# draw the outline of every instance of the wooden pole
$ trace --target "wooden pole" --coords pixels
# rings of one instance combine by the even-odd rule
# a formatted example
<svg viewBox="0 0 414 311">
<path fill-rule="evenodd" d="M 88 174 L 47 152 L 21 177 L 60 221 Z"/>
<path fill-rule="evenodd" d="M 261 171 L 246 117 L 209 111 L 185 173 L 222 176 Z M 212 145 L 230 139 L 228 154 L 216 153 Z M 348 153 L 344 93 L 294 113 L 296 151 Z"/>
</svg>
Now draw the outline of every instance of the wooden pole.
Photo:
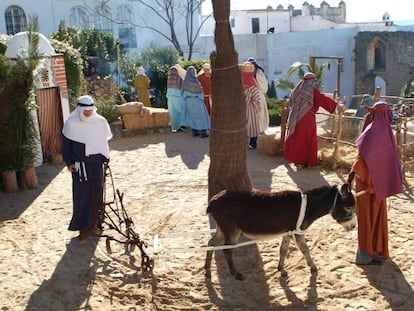
<svg viewBox="0 0 414 311">
<path fill-rule="evenodd" d="M 337 167 L 338 156 L 339 148 L 342 132 L 342 126 L 343 112 L 344 111 L 340 110 L 338 115 L 337 130 L 335 139 L 336 141 L 333 154 L 333 164 L 332 168 L 335 170 Z M 334 92 L 333 98 L 337 101 L 338 99 L 337 94 L 338 96 L 338 92 L 336 89 Z"/>
<path fill-rule="evenodd" d="M 381 87 L 376 87 L 375 93 L 374 96 L 374 103 L 378 101 L 381 95 Z"/>
<path fill-rule="evenodd" d="M 283 156 L 284 147 L 284 143 L 286 134 L 287 126 L 287 121 L 289 112 L 288 101 L 284 100 L 286 99 L 281 99 L 281 134 L 279 151 Z"/>
</svg>

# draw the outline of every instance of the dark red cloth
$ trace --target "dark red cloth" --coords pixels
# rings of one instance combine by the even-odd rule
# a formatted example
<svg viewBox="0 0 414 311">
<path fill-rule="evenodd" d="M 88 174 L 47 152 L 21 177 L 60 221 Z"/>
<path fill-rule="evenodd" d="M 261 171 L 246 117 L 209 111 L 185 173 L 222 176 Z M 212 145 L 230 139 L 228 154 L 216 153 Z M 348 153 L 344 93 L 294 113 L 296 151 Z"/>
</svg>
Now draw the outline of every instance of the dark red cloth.
<svg viewBox="0 0 414 311">
<path fill-rule="evenodd" d="M 247 89 L 252 86 L 257 86 L 257 83 L 254 77 L 254 72 L 241 72 L 241 74 L 244 90 L 248 90 Z"/>
<path fill-rule="evenodd" d="M 320 106 L 322 107 L 332 114 L 336 108 L 337 104 L 333 99 L 320 92 L 318 89 L 314 88 L 313 94 L 314 104 L 311 110 L 304 115 L 297 124 L 296 127 L 295 133 L 288 137 L 285 142 L 284 149 L 284 158 L 292 163 L 310 166 L 315 166 L 318 164 L 317 155 L 318 148 L 315 115 Z"/>
<path fill-rule="evenodd" d="M 384 102 L 376 102 L 366 118 L 363 131 L 356 141 L 359 151 L 367 166 L 372 179 L 373 186 L 377 200 L 382 200 L 387 197 L 402 192 L 402 175 L 399 156 L 394 136 L 391 128 L 391 124 L 393 116 L 388 104 Z"/>
<path fill-rule="evenodd" d="M 210 103 L 211 89 L 211 79 L 210 81 L 211 76 L 208 76 L 203 73 L 204 74 L 199 74 L 197 77 L 201 85 L 203 90 L 204 100 L 205 105 L 207 110 L 210 115 L 211 111 Z"/>
</svg>

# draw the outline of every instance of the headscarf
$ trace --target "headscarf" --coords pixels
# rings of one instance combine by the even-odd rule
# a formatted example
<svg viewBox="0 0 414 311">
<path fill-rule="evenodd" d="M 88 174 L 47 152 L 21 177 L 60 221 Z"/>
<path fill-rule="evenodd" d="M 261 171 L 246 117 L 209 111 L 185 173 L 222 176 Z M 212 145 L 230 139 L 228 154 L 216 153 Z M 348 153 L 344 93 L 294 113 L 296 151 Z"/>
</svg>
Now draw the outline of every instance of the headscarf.
<svg viewBox="0 0 414 311">
<path fill-rule="evenodd" d="M 372 108 L 368 108 L 370 112 L 366 119 L 363 131 L 357 139 L 356 142 L 358 149 L 368 168 L 377 200 L 382 200 L 387 197 L 402 192 L 402 175 L 399 157 L 394 136 L 392 131 L 391 124 L 393 117 L 392 112 L 389 106 L 386 102 L 376 102 Z"/>
<path fill-rule="evenodd" d="M 209 70 L 211 73 L 211 65 L 208 63 L 204 63 L 201 70 L 198 72 L 198 76 L 203 75 L 206 70 Z"/>
<path fill-rule="evenodd" d="M 302 80 L 297 84 L 293 90 L 289 100 L 290 110 L 288 118 L 288 132 L 286 138 L 287 138 L 295 133 L 296 126 L 305 114 L 307 114 L 312 108 L 314 104 L 313 101 L 313 94 L 316 82 L 316 78 L 313 73 L 307 72 L 304 76 Z"/>
<path fill-rule="evenodd" d="M 176 65 L 169 68 L 169 73 L 167 81 L 167 88 L 181 89 L 183 80 L 181 76 L 179 75 L 179 71 Z"/>
<path fill-rule="evenodd" d="M 372 107 L 374 103 L 374 99 L 371 95 L 367 94 L 365 94 L 362 99 L 358 108 L 354 116 L 357 117 L 362 117 L 366 115 L 367 113 L 367 109 L 364 107 L 367 106 Z"/>
<path fill-rule="evenodd" d="M 197 80 L 197 75 L 196 70 L 194 66 L 189 66 L 186 73 L 182 86 L 182 91 L 186 91 L 197 94 L 202 93 L 202 87 L 198 79 Z"/>
<path fill-rule="evenodd" d="M 140 75 L 145 75 L 145 71 L 144 67 L 141 66 L 137 68 L 137 74 Z"/>
<path fill-rule="evenodd" d="M 258 68 L 259 69 L 264 73 L 265 73 L 264 69 L 261 67 L 253 57 L 249 57 L 251 58 L 248 58 L 248 62 L 252 63 L 254 66 L 255 67 L 254 72 L 254 77 L 256 77 L 257 73 Z"/>
<path fill-rule="evenodd" d="M 97 109 L 93 99 L 91 96 L 86 95 L 78 98 L 77 103 L 77 107 L 71 114 L 65 122 L 62 132 L 65 137 L 74 141 L 85 144 L 85 155 L 88 156 L 94 154 L 101 154 L 109 159 L 109 147 L 107 141 L 113 137 L 107 120 L 96 112 Z M 85 117 L 82 112 L 85 110 L 93 110 L 91 117 Z"/>
</svg>

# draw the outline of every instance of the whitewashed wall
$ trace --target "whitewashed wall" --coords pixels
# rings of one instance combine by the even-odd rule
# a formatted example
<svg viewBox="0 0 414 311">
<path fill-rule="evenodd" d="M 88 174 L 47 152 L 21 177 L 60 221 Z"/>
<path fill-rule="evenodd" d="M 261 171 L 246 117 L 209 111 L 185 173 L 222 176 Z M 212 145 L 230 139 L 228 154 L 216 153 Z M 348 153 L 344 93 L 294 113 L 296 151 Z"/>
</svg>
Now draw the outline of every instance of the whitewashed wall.
<svg viewBox="0 0 414 311">
<path fill-rule="evenodd" d="M 354 92 L 354 63 L 353 59 L 354 37 L 358 31 L 355 27 L 351 29 L 311 31 L 307 32 L 294 32 L 279 34 L 234 35 L 234 40 L 236 49 L 239 55 L 239 63 L 244 62 L 248 57 L 253 57 L 265 68 L 269 81 L 286 78 L 285 74 L 290 65 L 297 61 L 309 63 L 309 56 L 323 56 L 321 57 L 338 56 L 343 57 L 343 72 L 341 73 L 340 96 L 352 95 Z M 208 59 L 211 51 L 215 50 L 214 37 L 210 36 L 203 36 L 198 41 L 197 49 L 201 52 L 196 54 L 197 58 L 204 59 Z M 337 62 L 332 60 L 330 68 L 330 71 L 325 71 L 324 81 L 325 91 L 331 93 L 336 88 L 337 74 Z M 279 98 L 289 94 L 278 89 L 277 92 Z M 298 77 L 294 74 L 290 80 L 297 82 Z M 328 60 L 320 60 L 316 64 L 328 63 Z"/>
<path fill-rule="evenodd" d="M 6 29 L 4 13 L 7 8 L 12 5 L 20 6 L 24 10 L 28 22 L 30 16 L 38 16 L 39 22 L 39 32 L 47 36 L 52 32 L 56 31 L 61 21 L 65 21 L 68 26 L 69 24 L 70 9 L 77 6 L 85 7 L 85 2 L 88 6 L 92 6 L 95 1 L 91 0 L 83 1 L 85 0 L 2 0 L 0 3 L 0 33 L 6 33 Z M 106 5 L 108 6 L 113 17 L 116 18 L 118 7 L 122 4 L 129 4 L 133 10 L 135 25 L 144 25 L 146 22 L 148 26 L 153 27 L 161 32 L 169 34 L 169 30 L 168 26 L 161 22 L 155 14 L 137 1 L 120 0 L 118 1 L 107 1 Z M 136 27 L 137 49 L 139 50 L 153 42 L 162 46 L 171 46 L 171 42 L 166 39 L 161 35 L 149 29 Z M 176 15 L 176 25 L 177 35 L 181 43 L 186 41 L 185 19 L 178 12 Z M 118 38 L 118 25 L 113 23 L 113 35 Z M 197 26 L 200 21 L 196 18 L 195 22 Z"/>
</svg>

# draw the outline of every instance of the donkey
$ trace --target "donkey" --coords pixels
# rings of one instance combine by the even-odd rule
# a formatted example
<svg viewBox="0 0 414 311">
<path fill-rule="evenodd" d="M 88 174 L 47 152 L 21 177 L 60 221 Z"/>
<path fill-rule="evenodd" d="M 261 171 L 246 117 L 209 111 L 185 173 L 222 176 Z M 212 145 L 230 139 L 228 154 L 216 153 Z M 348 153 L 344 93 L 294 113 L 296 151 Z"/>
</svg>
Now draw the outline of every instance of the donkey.
<svg viewBox="0 0 414 311">
<path fill-rule="evenodd" d="M 350 230 L 354 228 L 356 223 L 354 210 L 355 200 L 348 183 L 342 185 L 341 190 L 336 186 L 325 186 L 303 192 L 289 190 L 277 192 L 224 190 L 212 197 L 207 208 L 207 213 L 211 214 L 217 223 L 217 228 L 215 233 L 208 243 L 209 247 L 221 244 L 224 240 L 224 245 L 236 245 L 241 234 L 252 240 L 260 240 L 272 238 L 279 235 L 284 235 L 280 248 L 280 256 L 278 268 L 282 276 L 288 275 L 284 269 L 284 262 L 291 239 L 294 235 L 297 245 L 303 254 L 312 273 L 316 273 L 317 269 L 310 256 L 304 235 L 306 229 L 317 219 L 330 213 L 332 217 L 346 229 Z M 236 270 L 232 257 L 232 248 L 223 250 L 231 274 L 238 280 L 243 280 L 244 276 Z M 205 277 L 211 277 L 211 263 L 213 251 L 208 249 L 205 262 Z"/>
</svg>

